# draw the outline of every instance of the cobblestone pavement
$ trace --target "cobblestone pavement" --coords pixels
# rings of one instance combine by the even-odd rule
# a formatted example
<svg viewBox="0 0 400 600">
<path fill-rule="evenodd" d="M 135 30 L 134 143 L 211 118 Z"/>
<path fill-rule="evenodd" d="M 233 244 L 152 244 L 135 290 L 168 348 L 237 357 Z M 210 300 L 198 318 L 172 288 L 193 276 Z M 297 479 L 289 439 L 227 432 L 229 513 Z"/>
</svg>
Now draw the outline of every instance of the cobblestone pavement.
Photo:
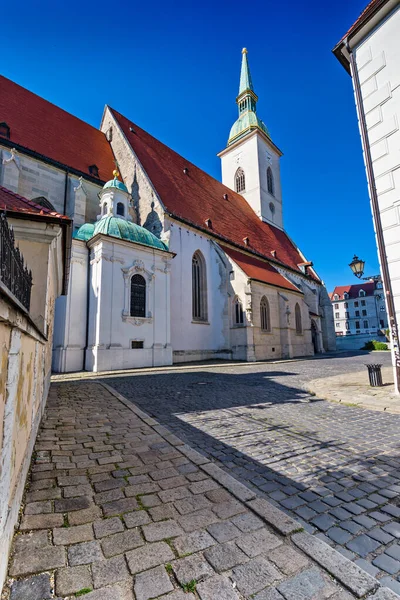
<svg viewBox="0 0 400 600">
<path fill-rule="evenodd" d="M 88 600 L 147 600 L 151 598 L 170 600 L 325 600 L 349 600 L 363 597 L 372 600 L 394 600 L 398 597 L 341 555 L 307 533 L 299 531 L 297 523 L 246 487 L 128 403 L 124 404 L 102 386 L 94 382 L 52 384 L 45 416 L 36 442 L 30 481 L 27 487 L 19 530 L 15 537 L 10 561 L 8 584 L 3 596 L 16 600 L 40 600 L 84 597 Z"/>
<path fill-rule="evenodd" d="M 398 593 L 400 587 L 400 416 L 322 401 L 306 393 L 301 387 L 318 377 L 359 370 L 372 359 L 363 354 L 282 364 L 229 366 L 158 374 L 111 378 L 107 382 L 240 481 L 255 489 L 277 506 L 301 521 L 306 529 L 325 541 Z M 391 357 L 379 355 L 379 361 L 387 364 Z"/>
</svg>

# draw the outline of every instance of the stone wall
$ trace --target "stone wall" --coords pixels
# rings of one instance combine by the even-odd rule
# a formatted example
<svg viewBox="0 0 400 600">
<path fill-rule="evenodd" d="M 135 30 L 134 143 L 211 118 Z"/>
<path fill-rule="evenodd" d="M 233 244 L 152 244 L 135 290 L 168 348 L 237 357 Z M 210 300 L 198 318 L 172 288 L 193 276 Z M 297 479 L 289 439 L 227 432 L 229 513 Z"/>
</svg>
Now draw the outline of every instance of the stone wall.
<svg viewBox="0 0 400 600">
<path fill-rule="evenodd" d="M 11 300 L 3 286 L 0 291 L 0 337 L 1 359 L 0 382 L 0 555 L 0 590 L 4 581 L 11 542 L 17 520 L 34 443 L 46 401 L 50 378 L 50 371 L 48 363 L 48 355 L 51 350 L 51 345 L 33 324 L 26 312 Z"/>
</svg>

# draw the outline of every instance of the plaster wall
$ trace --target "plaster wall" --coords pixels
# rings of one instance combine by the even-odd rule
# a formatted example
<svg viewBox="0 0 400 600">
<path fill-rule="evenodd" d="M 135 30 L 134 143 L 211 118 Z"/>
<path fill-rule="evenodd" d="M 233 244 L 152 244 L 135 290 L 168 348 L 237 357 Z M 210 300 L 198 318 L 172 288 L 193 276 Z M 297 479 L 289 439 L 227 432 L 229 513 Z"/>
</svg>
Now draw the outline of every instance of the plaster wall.
<svg viewBox="0 0 400 600">
<path fill-rule="evenodd" d="M 274 224 L 283 229 L 282 204 L 280 173 L 280 156 L 272 146 L 268 144 L 260 134 L 256 132 L 247 136 L 240 142 L 220 153 L 222 172 L 222 183 L 235 191 L 235 175 L 239 166 L 244 170 L 246 189 L 242 194 L 257 215 L 264 220 Z M 272 169 L 274 181 L 274 195 L 269 194 L 267 186 L 267 169 L 269 165 Z M 274 212 L 269 208 L 272 201 L 274 208 Z"/>
<path fill-rule="evenodd" d="M 20 152 L 14 152 L 0 145 L 0 185 L 5 187 L 29 199 L 33 199 L 42 196 L 49 200 L 57 212 L 65 214 L 74 220 L 74 225 L 78 226 L 86 222 L 92 222 L 96 220 L 99 202 L 97 194 L 103 187 L 88 180 L 81 180 L 76 176 Z M 64 212 L 64 202 L 66 194 L 66 207 Z M 77 188 L 81 191 L 76 192 Z"/>
<path fill-rule="evenodd" d="M 89 241 L 91 265 L 89 299 L 90 304 L 89 333 L 89 342 L 86 354 L 86 369 L 96 371 L 167 365 L 172 363 L 172 354 L 170 324 L 170 284 L 171 254 L 163 251 L 104 236 L 97 236 Z M 146 282 L 146 310 L 145 317 L 130 317 L 130 278 L 137 273 L 142 275 Z M 143 349 L 131 349 L 132 342 L 143 342 Z M 77 327 L 79 323 L 73 322 L 72 328 Z"/>
<path fill-rule="evenodd" d="M 230 358 L 229 341 L 229 327 L 227 318 L 226 267 L 223 261 L 222 254 L 213 241 L 196 230 L 183 226 L 177 222 L 172 220 L 165 223 L 169 230 L 169 250 L 177 254 L 171 265 L 171 318 L 172 344 L 174 352 L 174 362 L 180 362 L 213 358 Z M 207 287 L 207 313 L 208 317 L 206 322 L 200 322 L 192 320 L 192 258 L 195 251 L 200 251 L 203 255 L 206 267 Z"/>
<path fill-rule="evenodd" d="M 398 325 L 400 322 L 400 149 L 400 72 L 399 68 L 400 58 L 400 39 L 398 33 L 400 29 L 400 6 L 384 19 L 354 51 L 360 80 L 363 100 L 363 107 L 365 111 L 380 213 L 386 251 Z"/>
</svg>

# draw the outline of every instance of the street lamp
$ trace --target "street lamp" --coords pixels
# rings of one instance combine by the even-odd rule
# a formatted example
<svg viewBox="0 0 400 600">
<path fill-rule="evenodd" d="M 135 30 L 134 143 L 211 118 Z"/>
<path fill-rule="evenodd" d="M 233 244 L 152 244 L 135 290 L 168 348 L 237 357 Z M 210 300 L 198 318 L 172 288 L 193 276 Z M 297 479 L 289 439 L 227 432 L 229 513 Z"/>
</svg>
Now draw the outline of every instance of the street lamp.
<svg viewBox="0 0 400 600">
<path fill-rule="evenodd" d="M 366 262 L 361 259 L 359 259 L 355 254 L 352 261 L 349 265 L 353 273 L 357 278 L 361 278 L 364 273 L 364 269 L 365 263 Z"/>
</svg>

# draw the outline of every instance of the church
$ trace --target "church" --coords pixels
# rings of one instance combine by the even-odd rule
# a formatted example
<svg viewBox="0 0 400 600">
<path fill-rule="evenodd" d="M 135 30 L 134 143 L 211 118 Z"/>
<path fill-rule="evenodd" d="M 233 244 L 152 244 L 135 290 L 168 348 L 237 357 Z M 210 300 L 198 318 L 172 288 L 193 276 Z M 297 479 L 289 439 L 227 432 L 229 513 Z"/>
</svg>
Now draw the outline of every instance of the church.
<svg viewBox="0 0 400 600">
<path fill-rule="evenodd" d="M 239 92 L 236 100 L 238 116 L 231 129 L 226 147 L 219 154 L 222 167 L 222 184 L 194 165 L 112 108 L 106 105 L 99 130 L 5 78 L 0 76 L 0 185 L 44 207 L 73 219 L 73 237 L 64 244 L 64 253 L 71 259 L 65 295 L 56 299 L 52 365 L 54 372 L 91 371 L 97 372 L 217 359 L 255 361 L 306 356 L 335 350 L 335 338 L 331 302 L 321 278 L 284 230 L 280 170 L 281 153 L 257 112 L 257 102 L 249 67 L 247 50 L 243 48 Z"/>
</svg>

